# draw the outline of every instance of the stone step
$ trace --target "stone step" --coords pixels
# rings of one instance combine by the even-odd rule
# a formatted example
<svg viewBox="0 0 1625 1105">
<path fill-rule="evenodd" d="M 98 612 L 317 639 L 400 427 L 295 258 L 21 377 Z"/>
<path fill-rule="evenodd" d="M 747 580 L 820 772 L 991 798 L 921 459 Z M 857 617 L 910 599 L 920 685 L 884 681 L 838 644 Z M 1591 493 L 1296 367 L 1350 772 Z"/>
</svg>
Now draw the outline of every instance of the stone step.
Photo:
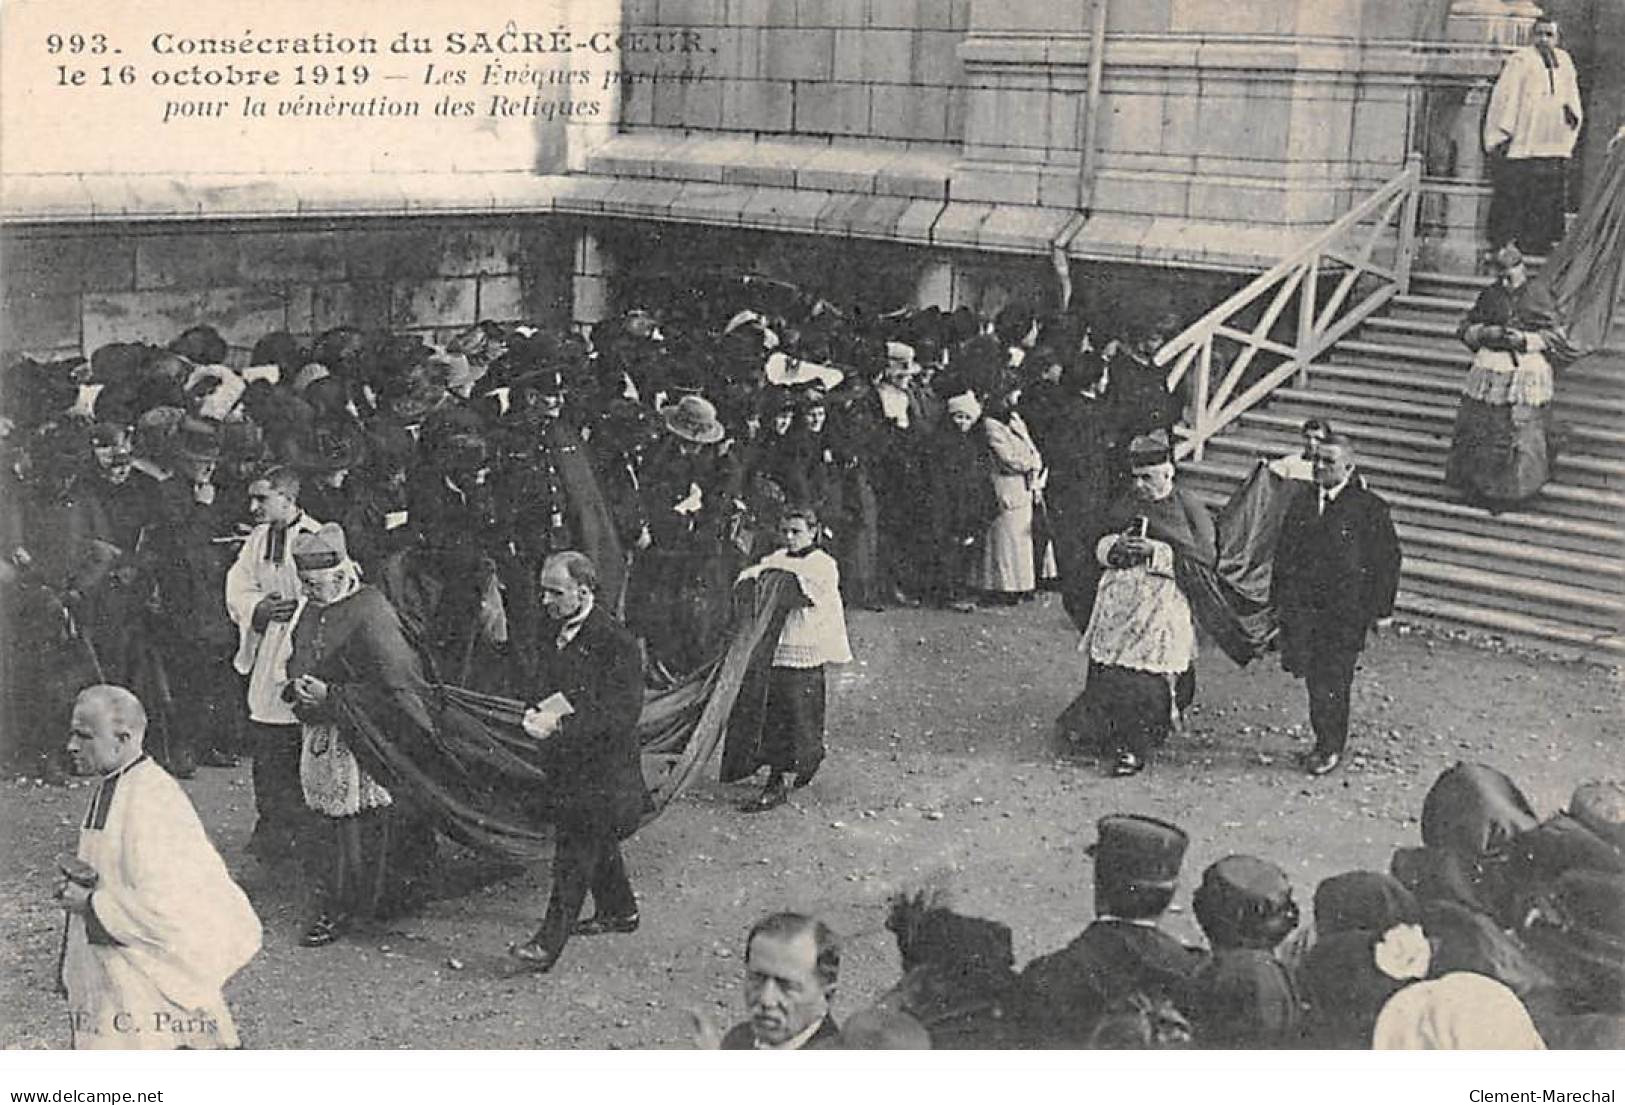
<svg viewBox="0 0 1625 1105">
<path fill-rule="evenodd" d="M 1467 372 L 1446 374 L 1424 366 L 1395 366 L 1386 359 L 1369 363 L 1346 363 L 1335 350 L 1336 360 L 1311 366 L 1308 375 L 1311 386 L 1324 385 L 1345 393 L 1399 398 L 1414 402 L 1443 404 L 1454 413 Z M 1605 427 L 1621 425 L 1625 418 L 1625 388 L 1617 394 L 1606 394 L 1600 390 L 1561 387 L 1554 389 L 1552 404 L 1553 413 L 1565 421 L 1580 421 Z"/>
<path fill-rule="evenodd" d="M 1473 354 L 1456 341 L 1432 343 L 1405 340 L 1391 333 L 1373 334 L 1362 330 L 1362 337 L 1345 339 L 1330 349 L 1330 355 L 1346 361 L 1373 362 L 1392 366 L 1399 363 L 1413 363 L 1463 375 L 1471 367 Z M 1580 382 L 1611 390 L 1614 395 L 1625 389 L 1625 372 L 1621 372 L 1615 359 L 1603 357 L 1587 357 L 1556 373 L 1557 381 Z"/>
<path fill-rule="evenodd" d="M 1292 414 L 1300 419 L 1318 416 L 1330 418 L 1336 424 L 1357 422 L 1415 430 L 1429 430 L 1446 434 L 1452 433 L 1455 417 L 1455 405 L 1351 394 L 1332 387 L 1312 386 L 1303 388 L 1283 388 L 1272 394 L 1268 409 L 1277 413 Z M 1571 448 L 1576 452 L 1609 457 L 1618 456 L 1625 447 L 1625 432 L 1586 422 L 1572 422 L 1566 428 Z"/>
<path fill-rule="evenodd" d="M 1493 514 L 1457 501 L 1400 492 L 1382 493 L 1390 506 L 1396 523 L 1426 526 L 1464 534 L 1570 550 L 1579 553 L 1617 559 L 1625 556 L 1625 528 L 1615 523 L 1523 510 Z M 1212 449 L 1202 461 L 1186 461 L 1181 465 L 1182 480 L 1194 489 L 1206 489 L 1226 500 L 1255 467 L 1232 456 L 1215 459 Z"/>
<path fill-rule="evenodd" d="M 1403 571 L 1406 587 L 1412 591 L 1461 602 L 1482 602 L 1500 609 L 1572 625 L 1601 634 L 1618 634 L 1625 623 L 1625 603 L 1615 596 L 1547 581 L 1438 561 L 1407 551 Z"/>
<path fill-rule="evenodd" d="M 1496 636 L 1512 643 L 1554 652 L 1564 657 L 1611 664 L 1625 663 L 1625 638 L 1618 633 L 1600 632 L 1557 620 L 1535 617 L 1486 605 L 1481 602 L 1455 600 L 1413 591 L 1402 587 L 1396 599 L 1396 615 L 1402 620 L 1460 628 Z"/>
<path fill-rule="evenodd" d="M 1451 445 L 1449 433 L 1404 430 L 1355 424 L 1336 425 L 1337 430 L 1351 439 L 1362 456 L 1368 454 L 1443 467 Z M 1559 453 L 1554 466 L 1561 482 L 1588 486 L 1625 488 L 1625 457 L 1615 458 L 1580 454 L 1567 450 Z M 1270 450 L 1265 456 L 1269 459 L 1296 451 L 1301 445 L 1301 419 L 1267 410 L 1255 410 L 1241 416 L 1239 422 L 1243 435 L 1268 443 Z"/>
<path fill-rule="evenodd" d="M 1396 296 L 1391 302 L 1390 310 L 1394 312 L 1407 312 L 1426 317 L 1445 315 L 1458 320 L 1470 310 L 1474 301 L 1474 295 L 1462 296 L 1427 294 L 1413 292 Z"/>
<path fill-rule="evenodd" d="M 1548 546 L 1461 533 L 1425 525 L 1396 522 L 1396 530 L 1405 549 L 1414 549 L 1431 560 L 1528 578 L 1535 578 L 1588 590 L 1617 599 L 1625 598 L 1625 561 Z"/>
<path fill-rule="evenodd" d="M 1384 494 L 1397 491 L 1428 498 L 1451 499 L 1458 497 L 1445 484 L 1442 466 L 1366 454 L 1360 458 L 1360 467 L 1374 491 Z M 1608 489 L 1549 482 L 1541 490 L 1538 501 L 1541 513 L 1592 520 L 1625 519 L 1625 495 Z M 1235 433 L 1227 433 L 1210 440 L 1206 449 L 1209 455 L 1240 455 L 1250 468 L 1257 458 L 1278 455 L 1273 443 Z"/>
</svg>

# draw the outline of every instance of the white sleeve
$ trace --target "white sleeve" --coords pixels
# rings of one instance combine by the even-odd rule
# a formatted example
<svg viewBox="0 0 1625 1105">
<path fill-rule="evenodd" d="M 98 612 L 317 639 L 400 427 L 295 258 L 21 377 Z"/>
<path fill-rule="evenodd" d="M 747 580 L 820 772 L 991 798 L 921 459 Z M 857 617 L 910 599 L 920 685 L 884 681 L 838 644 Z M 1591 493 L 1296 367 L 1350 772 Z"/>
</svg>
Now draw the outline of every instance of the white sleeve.
<svg viewBox="0 0 1625 1105">
<path fill-rule="evenodd" d="M 1164 542 L 1152 540 L 1151 545 L 1152 555 L 1148 568 L 1151 574 L 1173 577 L 1173 551 L 1171 546 Z"/>
<path fill-rule="evenodd" d="M 266 595 L 253 570 L 254 558 L 259 555 L 261 543 L 257 538 L 261 536 L 257 530 L 245 541 L 227 574 L 225 586 L 225 602 L 228 613 L 233 622 L 241 628 L 248 627 L 251 623 L 253 610 Z"/>
<path fill-rule="evenodd" d="M 1097 562 L 1104 566 L 1110 567 L 1109 557 L 1110 553 L 1122 535 L 1118 534 L 1106 534 L 1097 543 L 1095 551 Z"/>
<path fill-rule="evenodd" d="M 1523 77 L 1525 69 L 1521 55 L 1515 54 L 1507 61 L 1493 87 L 1483 126 L 1483 147 L 1489 152 L 1512 138 L 1523 95 Z"/>
</svg>

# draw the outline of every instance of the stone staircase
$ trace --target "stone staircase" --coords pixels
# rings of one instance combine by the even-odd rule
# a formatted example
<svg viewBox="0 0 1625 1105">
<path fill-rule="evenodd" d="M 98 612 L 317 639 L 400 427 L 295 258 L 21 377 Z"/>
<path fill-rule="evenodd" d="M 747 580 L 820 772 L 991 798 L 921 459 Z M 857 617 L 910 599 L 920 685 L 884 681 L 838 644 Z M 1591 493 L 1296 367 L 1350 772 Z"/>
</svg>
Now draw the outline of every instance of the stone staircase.
<svg viewBox="0 0 1625 1105">
<path fill-rule="evenodd" d="M 1262 458 L 1273 458 L 1298 448 L 1298 428 L 1308 416 L 1323 416 L 1354 440 L 1368 485 L 1389 501 L 1406 556 L 1398 604 L 1402 617 L 1470 629 L 1562 654 L 1625 664 L 1625 317 L 1616 317 L 1609 349 L 1577 363 L 1559 375 L 1553 415 L 1565 438 L 1551 479 L 1539 497 L 1517 511 L 1494 515 L 1466 504 L 1442 481 L 1460 386 L 1471 359 L 1453 333 L 1486 278 L 1446 274 L 1415 274 L 1409 295 L 1401 296 L 1334 347 L 1294 385 L 1285 386 L 1208 443 L 1202 461 L 1185 461 L 1183 481 L 1211 502 L 1222 501 Z"/>
</svg>

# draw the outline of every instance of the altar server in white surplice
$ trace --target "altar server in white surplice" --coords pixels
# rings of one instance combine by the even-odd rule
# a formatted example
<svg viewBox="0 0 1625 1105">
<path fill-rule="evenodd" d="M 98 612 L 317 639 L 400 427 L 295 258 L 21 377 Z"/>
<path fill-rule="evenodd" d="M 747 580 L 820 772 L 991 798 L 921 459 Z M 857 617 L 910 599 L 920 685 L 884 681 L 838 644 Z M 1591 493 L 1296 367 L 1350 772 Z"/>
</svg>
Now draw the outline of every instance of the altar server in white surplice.
<svg viewBox="0 0 1625 1105">
<path fill-rule="evenodd" d="M 75 1049 L 235 1048 L 240 1043 L 221 988 L 261 947 L 261 925 L 248 900 L 230 876 L 181 786 L 142 750 L 147 718 L 139 699 L 121 686 L 97 685 L 80 692 L 74 707 L 68 749 L 79 770 L 102 776 L 82 823 L 76 860 L 59 860 L 65 878 L 59 897 L 68 917 L 62 970 Z"/>
</svg>

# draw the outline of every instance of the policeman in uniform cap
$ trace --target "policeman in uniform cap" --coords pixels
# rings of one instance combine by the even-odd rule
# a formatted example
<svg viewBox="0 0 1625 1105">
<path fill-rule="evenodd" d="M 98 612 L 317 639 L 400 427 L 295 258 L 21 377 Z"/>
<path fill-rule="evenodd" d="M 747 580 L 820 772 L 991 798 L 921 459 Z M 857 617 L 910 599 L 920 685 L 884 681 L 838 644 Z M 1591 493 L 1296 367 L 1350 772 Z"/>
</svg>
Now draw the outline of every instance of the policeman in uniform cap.
<svg viewBox="0 0 1625 1105">
<path fill-rule="evenodd" d="M 1023 1016 L 1032 1042 L 1042 1047 L 1084 1047 L 1101 1018 L 1138 996 L 1153 1004 L 1166 1003 L 1180 1009 L 1188 1002 L 1190 983 L 1203 963 L 1202 953 L 1179 942 L 1158 928 L 1158 920 L 1171 903 L 1189 836 L 1175 825 L 1146 816 L 1114 814 L 1098 821 L 1099 841 L 1089 849 L 1095 860 L 1094 889 L 1096 919 L 1064 949 L 1031 961 L 1021 975 Z"/>
</svg>

